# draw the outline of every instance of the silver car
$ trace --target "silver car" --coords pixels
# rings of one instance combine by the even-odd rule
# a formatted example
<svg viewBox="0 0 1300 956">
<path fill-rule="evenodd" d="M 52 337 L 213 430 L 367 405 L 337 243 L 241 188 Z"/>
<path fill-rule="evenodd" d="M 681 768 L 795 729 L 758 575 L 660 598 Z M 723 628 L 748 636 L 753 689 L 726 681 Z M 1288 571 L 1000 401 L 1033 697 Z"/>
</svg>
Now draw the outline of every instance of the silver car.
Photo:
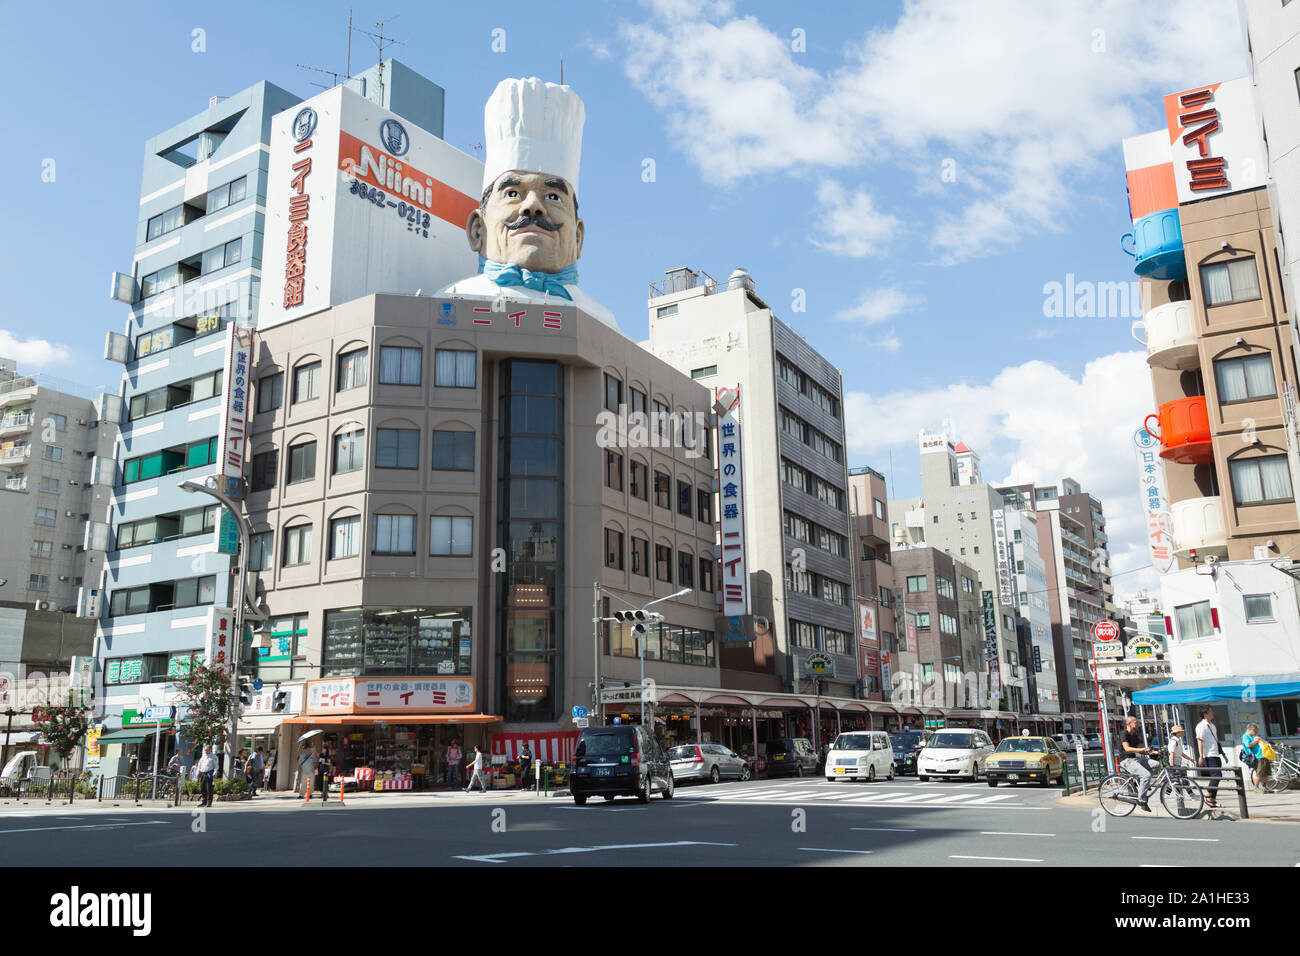
<svg viewBox="0 0 1300 956">
<path fill-rule="evenodd" d="M 750 779 L 751 771 L 749 764 L 744 758 L 723 745 L 710 743 L 698 743 L 672 747 L 668 754 L 674 778 L 678 783 L 690 780 L 717 782 L 722 778 Z"/>
</svg>

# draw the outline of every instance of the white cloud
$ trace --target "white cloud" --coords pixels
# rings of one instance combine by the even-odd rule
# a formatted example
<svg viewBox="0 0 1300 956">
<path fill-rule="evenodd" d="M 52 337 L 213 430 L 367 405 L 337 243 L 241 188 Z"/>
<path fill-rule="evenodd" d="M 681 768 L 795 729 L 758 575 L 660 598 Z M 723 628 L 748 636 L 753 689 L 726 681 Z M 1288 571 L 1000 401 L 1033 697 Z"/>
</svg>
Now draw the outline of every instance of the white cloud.
<svg viewBox="0 0 1300 956">
<path fill-rule="evenodd" d="M 892 329 L 869 344 L 873 347 L 892 354 L 898 352 L 901 348 L 901 342 Z"/>
<path fill-rule="evenodd" d="M 939 180 L 943 160 L 953 160 L 956 178 L 936 192 L 928 180 L 919 192 L 942 204 L 933 214 L 929 242 L 941 261 L 956 262 L 1013 245 L 1029 232 L 1062 228 L 1080 176 L 1117 159 L 1121 139 L 1149 125 L 1162 95 L 1210 79 L 1226 79 L 1245 73 L 1246 63 L 1234 7 L 1207 0 L 1169 0 L 1156 6 L 1123 0 L 1084 0 L 1072 3 L 975 4 L 962 0 L 908 0 L 897 22 L 845 40 L 840 65 L 826 73 L 809 70 L 791 49 L 789 36 L 750 17 L 731 17 L 725 5 L 696 8 L 682 0 L 658 0 L 649 21 L 622 27 L 626 73 L 634 85 L 661 111 L 675 140 L 712 184 L 763 173 L 859 168 L 865 179 L 886 163 Z"/>
<path fill-rule="evenodd" d="M 820 228 L 820 235 L 811 238 L 812 244 L 826 252 L 857 258 L 862 258 L 880 254 L 882 244 L 890 240 L 900 231 L 902 224 L 897 217 L 877 210 L 871 195 L 863 189 L 848 193 L 841 184 L 832 180 L 825 180 L 819 185 L 817 193 L 818 207 L 814 218 Z"/>
<path fill-rule="evenodd" d="M 835 318 L 844 321 L 862 322 L 867 325 L 877 324 L 898 316 L 916 308 L 925 301 L 922 297 L 910 295 L 895 287 L 889 286 L 866 291 L 861 295 L 856 303 L 851 307 L 836 313 Z"/>
<path fill-rule="evenodd" d="M 59 363 L 65 363 L 71 360 L 71 353 L 68 347 L 38 338 L 21 339 L 5 329 L 0 329 L 0 356 L 13 359 L 25 370 L 29 367 L 43 368 Z"/>
<path fill-rule="evenodd" d="M 1003 369 L 986 383 L 957 383 L 918 390 L 902 390 L 880 395 L 852 391 L 844 396 L 849 449 L 855 458 L 867 464 L 896 445 L 916 450 L 916 434 L 923 428 L 934 430 L 945 419 L 952 419 L 957 436 L 980 454 L 984 476 L 996 484 L 1051 482 L 1068 475 L 1104 504 L 1114 573 L 1148 564 L 1131 436 L 1151 408 L 1150 378 L 1143 351 L 1104 355 L 1088 363 L 1079 379 L 1037 359 Z M 896 466 L 918 469 L 917 459 L 903 459 Z"/>
</svg>

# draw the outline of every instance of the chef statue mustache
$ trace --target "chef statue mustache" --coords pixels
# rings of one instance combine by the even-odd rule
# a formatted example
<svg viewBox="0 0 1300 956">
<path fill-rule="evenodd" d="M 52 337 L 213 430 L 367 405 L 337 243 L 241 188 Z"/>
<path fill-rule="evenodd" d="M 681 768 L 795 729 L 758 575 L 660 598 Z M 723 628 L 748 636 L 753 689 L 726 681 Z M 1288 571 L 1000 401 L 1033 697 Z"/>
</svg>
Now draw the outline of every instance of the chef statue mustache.
<svg viewBox="0 0 1300 956">
<path fill-rule="evenodd" d="M 619 328 L 611 312 L 580 289 L 576 264 L 584 247 L 585 225 L 578 212 L 578 178 L 585 107 L 571 88 L 531 78 L 502 80 L 485 105 L 485 169 L 480 206 L 470 213 L 466 226 L 467 243 L 479 256 L 479 274 L 449 285 L 440 295 L 574 306 L 615 329 Z"/>
</svg>

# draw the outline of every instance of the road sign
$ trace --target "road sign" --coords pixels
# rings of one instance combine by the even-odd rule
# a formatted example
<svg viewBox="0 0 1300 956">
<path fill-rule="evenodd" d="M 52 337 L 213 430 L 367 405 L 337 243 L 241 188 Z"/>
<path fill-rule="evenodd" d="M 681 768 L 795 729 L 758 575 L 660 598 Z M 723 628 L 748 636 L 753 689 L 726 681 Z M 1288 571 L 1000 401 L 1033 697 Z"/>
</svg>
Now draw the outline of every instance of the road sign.
<svg viewBox="0 0 1300 956">
<path fill-rule="evenodd" d="M 582 706 L 574 706 L 571 712 L 572 716 L 575 720 L 588 717 L 589 713 L 588 709 Z"/>
<path fill-rule="evenodd" d="M 260 677 L 254 679 L 252 683 L 253 689 L 256 691 L 260 691 L 263 687 L 263 681 Z"/>
<path fill-rule="evenodd" d="M 643 702 L 643 694 L 641 686 L 638 684 L 631 687 L 623 688 L 607 688 L 602 690 L 600 694 L 600 700 L 602 704 L 611 703 L 638 703 Z M 647 679 L 647 692 L 644 696 L 644 701 L 653 703 L 655 699 L 654 690 L 654 683 Z"/>
<path fill-rule="evenodd" d="M 585 717 L 576 717 L 572 720 L 576 728 L 585 728 L 589 726 L 589 718 Z"/>
<path fill-rule="evenodd" d="M 172 706 L 167 705 L 165 706 L 151 706 L 146 708 L 143 715 L 144 719 L 149 721 L 168 720 L 172 717 Z"/>
<path fill-rule="evenodd" d="M 805 676 L 816 677 L 826 677 L 833 678 L 835 674 L 835 661 L 827 655 L 822 653 L 813 653 L 804 658 L 803 664 Z"/>
<path fill-rule="evenodd" d="M 1095 640 L 1106 642 L 1116 640 L 1119 636 L 1119 628 L 1115 621 L 1109 620 L 1098 620 L 1093 625 L 1093 636 Z"/>
</svg>

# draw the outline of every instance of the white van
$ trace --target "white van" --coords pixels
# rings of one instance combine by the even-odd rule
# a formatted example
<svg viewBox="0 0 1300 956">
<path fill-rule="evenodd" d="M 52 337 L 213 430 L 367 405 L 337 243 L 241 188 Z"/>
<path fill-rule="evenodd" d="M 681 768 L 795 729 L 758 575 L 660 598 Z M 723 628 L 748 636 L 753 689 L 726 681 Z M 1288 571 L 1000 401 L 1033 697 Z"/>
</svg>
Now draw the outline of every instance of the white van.
<svg viewBox="0 0 1300 956">
<path fill-rule="evenodd" d="M 854 731 L 839 734 L 827 754 L 825 770 L 827 780 L 854 779 L 873 781 L 894 778 L 894 763 L 893 750 L 888 734 L 882 731 Z"/>
<path fill-rule="evenodd" d="M 917 760 L 918 781 L 925 782 L 931 777 L 967 777 L 974 782 L 983 771 L 985 761 L 995 748 L 992 741 L 984 731 L 972 728 L 944 728 L 934 732 Z"/>
</svg>

